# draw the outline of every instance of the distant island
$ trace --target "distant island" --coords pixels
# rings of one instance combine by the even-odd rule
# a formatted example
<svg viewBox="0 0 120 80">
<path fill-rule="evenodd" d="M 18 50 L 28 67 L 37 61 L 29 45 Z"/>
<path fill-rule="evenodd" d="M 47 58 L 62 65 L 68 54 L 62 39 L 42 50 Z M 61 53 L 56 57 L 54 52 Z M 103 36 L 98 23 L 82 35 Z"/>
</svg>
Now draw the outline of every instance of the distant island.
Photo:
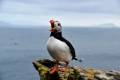
<svg viewBox="0 0 120 80">
<path fill-rule="evenodd" d="M 44 25 L 37 25 L 39 26 L 33 25 L 15 25 L 7 22 L 1 21 L 0 22 L 0 29 L 2 27 L 6 28 L 4 27 L 9 28 L 14 27 L 19 28 L 27 28 L 36 27 L 34 28 L 38 27 L 37 28 L 42 26 L 46 26 Z M 112 23 L 105 23 L 103 24 L 99 24 L 91 26 L 87 26 L 86 27 L 91 28 L 91 27 L 98 28 L 119 28 L 120 26 L 118 26 Z M 76 26 L 79 27 L 85 27 L 85 26 Z M 17 26 L 18 27 L 16 27 L 16 26 Z"/>
<path fill-rule="evenodd" d="M 0 21 L 0 27 L 8 27 L 12 26 L 12 24 L 2 21 Z"/>
<path fill-rule="evenodd" d="M 102 27 L 107 28 L 118 28 L 119 26 L 114 25 L 116 24 L 110 23 L 107 23 L 98 25 L 94 26 L 96 27 L 101 27 L 104 28 Z"/>
</svg>

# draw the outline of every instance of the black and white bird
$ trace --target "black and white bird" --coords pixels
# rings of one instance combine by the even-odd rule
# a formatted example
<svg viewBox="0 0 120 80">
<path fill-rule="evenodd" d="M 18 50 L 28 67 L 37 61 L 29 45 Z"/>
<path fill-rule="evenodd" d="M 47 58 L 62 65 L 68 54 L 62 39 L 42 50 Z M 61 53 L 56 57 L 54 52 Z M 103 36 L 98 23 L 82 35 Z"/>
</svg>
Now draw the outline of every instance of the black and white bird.
<svg viewBox="0 0 120 80">
<path fill-rule="evenodd" d="M 62 63 L 61 62 L 66 64 L 67 66 L 68 64 L 71 60 L 76 60 L 80 61 L 82 60 L 78 60 L 76 57 L 75 50 L 71 43 L 62 36 L 62 27 L 60 22 L 58 21 L 50 20 L 51 27 L 51 31 L 50 29 L 51 33 L 47 43 L 47 47 L 48 51 L 54 60 L 55 59 L 58 63 Z"/>
</svg>

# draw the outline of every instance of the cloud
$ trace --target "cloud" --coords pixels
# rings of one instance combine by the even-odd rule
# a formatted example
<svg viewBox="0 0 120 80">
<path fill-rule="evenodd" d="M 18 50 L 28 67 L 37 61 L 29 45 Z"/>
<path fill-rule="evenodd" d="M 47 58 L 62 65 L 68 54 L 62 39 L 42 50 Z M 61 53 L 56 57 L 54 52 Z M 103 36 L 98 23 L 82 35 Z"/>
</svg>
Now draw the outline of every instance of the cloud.
<svg viewBox="0 0 120 80">
<path fill-rule="evenodd" d="M 43 25 L 48 24 L 48 20 L 51 18 L 53 18 L 57 19 L 64 22 L 62 22 L 62 23 L 67 26 L 67 25 L 76 26 L 88 26 L 105 23 L 113 23 L 117 25 L 119 25 L 120 23 L 120 1 L 118 0 L 58 0 L 60 1 L 56 0 L 3 0 L 2 3 L 0 11 L 0 20 L 2 21 L 9 22 L 16 25 Z M 72 24 L 69 24 L 70 23 Z"/>
<path fill-rule="evenodd" d="M 3 1 L 3 0 L 0 0 L 0 9 Z"/>
<path fill-rule="evenodd" d="M 81 13 L 79 12 L 84 13 L 120 13 L 120 8 L 119 10 L 120 6 L 119 7 L 120 4 L 115 0 L 88 0 L 90 1 L 86 0 L 88 1 L 85 0 L 81 2 L 80 1 L 76 3 L 75 4 L 70 2 L 68 3 L 64 3 L 63 6 L 59 7 L 49 7 L 56 11 L 57 9 L 57 11 L 68 12 L 66 11 L 71 12 L 77 12 Z M 58 5 L 57 3 L 55 6 Z"/>
<path fill-rule="evenodd" d="M 26 14 L 29 13 L 27 14 L 32 13 L 30 14 L 35 13 L 33 14 L 37 13 L 40 13 L 44 11 L 43 7 L 38 5 L 33 5 L 27 4 L 16 2 L 11 2 L 7 1 L 9 2 L 4 2 L 4 5 L 2 7 L 1 12 L 8 13 L 13 13 L 14 15 L 14 13 L 18 14 L 16 13 L 21 14 Z"/>
<path fill-rule="evenodd" d="M 62 15 L 64 16 L 58 15 L 54 16 L 54 15 L 49 16 L 43 15 L 29 15 L 25 14 L 27 15 L 23 15 L 17 14 L 18 15 L 10 14 L 5 14 L 3 15 L 2 13 L 2 16 L 0 16 L 1 17 L 0 20 L 3 18 L 3 20 L 11 23 L 15 25 L 24 25 L 29 26 L 27 25 L 31 26 L 29 25 L 33 26 L 34 24 L 34 26 L 47 25 L 48 27 L 49 23 L 49 19 L 54 18 L 52 19 L 59 20 L 62 24 L 64 26 L 75 26 L 73 27 L 78 26 L 82 26 L 86 27 L 85 26 L 87 27 L 97 25 L 111 23 L 117 26 L 120 26 L 120 19 L 119 15 L 111 15 L 105 14 L 107 15 L 103 14 L 86 14 L 82 13 L 84 14 L 72 14 L 72 16 L 70 15 Z"/>
<path fill-rule="evenodd" d="M 5 0 L 4 3 L 3 7 L 3 11 L 7 11 L 10 12 L 10 10 L 13 11 L 20 13 L 20 12 L 25 13 L 25 12 L 28 13 L 40 13 L 46 11 L 50 13 L 57 12 L 55 11 L 67 13 L 67 12 L 71 13 L 70 12 L 74 13 L 72 12 L 83 12 L 87 13 L 85 12 L 96 13 L 120 13 L 120 5 L 119 7 L 120 3 L 119 4 L 118 0 L 75 0 L 77 1 L 71 0 L 72 1 L 66 0 L 59 0 L 61 1 L 53 0 L 43 0 L 45 1 L 39 0 L 33 0 L 35 1 L 31 0 Z"/>
</svg>

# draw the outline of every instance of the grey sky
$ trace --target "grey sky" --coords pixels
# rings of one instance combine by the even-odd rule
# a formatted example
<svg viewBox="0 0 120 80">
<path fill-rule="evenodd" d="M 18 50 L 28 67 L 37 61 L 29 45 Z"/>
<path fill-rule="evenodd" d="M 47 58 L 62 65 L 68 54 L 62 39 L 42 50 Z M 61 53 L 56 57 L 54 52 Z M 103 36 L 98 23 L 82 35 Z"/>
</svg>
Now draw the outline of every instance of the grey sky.
<svg viewBox="0 0 120 80">
<path fill-rule="evenodd" d="M 48 25 L 48 21 L 51 19 L 56 19 L 60 21 L 66 26 L 92 26 L 96 25 L 103 24 L 111 23 L 117 26 L 120 26 L 120 0 L 0 0 L 0 21 L 2 21 L 16 25 Z"/>
</svg>

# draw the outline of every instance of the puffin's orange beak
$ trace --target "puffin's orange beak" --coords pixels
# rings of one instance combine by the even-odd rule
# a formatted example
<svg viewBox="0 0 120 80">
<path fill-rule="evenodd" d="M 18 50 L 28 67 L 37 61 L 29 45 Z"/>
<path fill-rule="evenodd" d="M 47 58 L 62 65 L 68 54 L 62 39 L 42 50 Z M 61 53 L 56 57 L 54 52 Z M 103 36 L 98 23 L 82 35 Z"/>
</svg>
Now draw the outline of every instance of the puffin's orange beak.
<svg viewBox="0 0 120 80">
<path fill-rule="evenodd" d="M 50 20 L 49 23 L 50 21 L 51 27 L 50 31 L 53 32 L 54 32 L 54 20 Z"/>
<path fill-rule="evenodd" d="M 48 21 L 52 24 L 53 22 L 54 24 L 54 20 L 53 20 Z"/>
<path fill-rule="evenodd" d="M 52 28 L 48 31 L 53 32 L 56 30 L 53 28 Z"/>
</svg>

